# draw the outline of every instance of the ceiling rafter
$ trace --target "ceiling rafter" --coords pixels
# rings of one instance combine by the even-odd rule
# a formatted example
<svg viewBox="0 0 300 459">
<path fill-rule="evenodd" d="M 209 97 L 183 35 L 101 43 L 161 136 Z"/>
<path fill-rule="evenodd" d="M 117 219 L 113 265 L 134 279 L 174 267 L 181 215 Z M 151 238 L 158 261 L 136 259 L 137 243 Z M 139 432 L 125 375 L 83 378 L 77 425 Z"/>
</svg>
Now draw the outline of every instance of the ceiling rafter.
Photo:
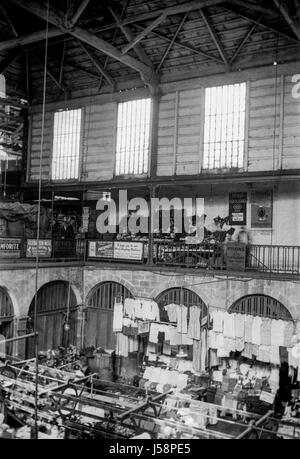
<svg viewBox="0 0 300 459">
<path fill-rule="evenodd" d="M 60 84 L 62 84 L 63 79 L 64 67 L 65 60 L 66 48 L 66 41 L 63 42 L 61 58 L 60 63 L 59 81 Z"/>
<path fill-rule="evenodd" d="M 128 41 L 128 42 L 132 42 L 134 39 L 134 35 L 129 26 L 122 25 L 122 20 L 121 18 L 115 10 L 110 6 L 108 6 L 108 8 L 111 14 L 115 20 L 118 26 Z M 133 48 L 140 60 L 150 66 L 153 67 L 153 65 L 151 61 L 142 47 L 138 42 L 137 44 L 135 44 Z"/>
<path fill-rule="evenodd" d="M 273 0 L 273 1 L 275 5 L 278 9 L 280 13 L 283 17 L 297 38 L 299 41 L 300 39 L 300 22 L 294 18 L 285 4 L 285 3 L 280 0 Z"/>
<path fill-rule="evenodd" d="M 17 38 L 19 35 L 15 26 L 10 16 L 7 11 L 5 3 L 3 0 L 1 0 L 0 3 L 0 9 L 7 23 L 11 29 L 14 36 Z"/>
<path fill-rule="evenodd" d="M 219 63 L 223 63 L 222 59 L 213 55 L 207 53 L 199 48 L 196 48 L 190 45 L 187 45 L 177 40 L 174 41 L 174 46 L 177 46 L 181 48 L 192 52 L 200 55 L 207 58 L 215 61 Z M 167 36 L 160 33 L 161 32 L 152 31 L 151 33 L 156 36 L 166 41 L 171 42 L 172 38 L 167 37 Z M 143 27 L 135 23 L 135 27 L 139 29 L 143 29 Z"/>
<path fill-rule="evenodd" d="M 203 9 L 201 9 L 200 12 L 202 18 L 214 42 L 223 61 L 228 67 L 229 63 L 226 53 L 226 52 L 221 42 L 212 22 L 206 11 Z"/>
<path fill-rule="evenodd" d="M 124 2 L 120 16 L 120 20 L 122 20 L 125 14 L 130 1 L 131 0 L 125 0 L 125 2 Z M 114 45 L 117 38 L 119 32 L 119 28 L 115 28 L 115 29 L 111 43 L 113 45 Z M 108 65 L 109 60 L 109 56 L 106 56 L 106 58 L 104 64 L 104 69 L 106 69 Z M 103 77 L 101 77 L 99 87 L 99 92 L 101 89 L 103 81 Z M 147 63 L 146 61 L 145 63 Z"/>
<path fill-rule="evenodd" d="M 62 84 L 61 85 L 59 81 L 50 69 L 49 66 L 47 66 L 46 71 L 48 75 L 53 81 L 59 89 L 66 93 L 67 92 L 67 88 Z M 42 69 L 44 68 L 44 64 L 43 63 L 36 55 L 37 54 L 32 53 L 32 57 L 41 68 Z"/>
<path fill-rule="evenodd" d="M 259 25 L 259 26 L 269 30 L 286 38 L 293 41 L 298 42 L 297 38 L 293 35 L 292 34 L 290 35 L 284 32 L 277 28 L 266 23 L 261 19 Z M 256 23 L 257 21 L 256 19 L 250 16 L 246 13 L 238 10 L 234 7 L 230 7 L 228 3 L 225 4 L 227 5 L 222 5 L 222 8 L 233 13 L 238 15 L 240 17 L 251 23 Z"/>
<path fill-rule="evenodd" d="M 236 4 L 238 6 L 242 7 L 261 13 L 266 16 L 270 18 L 274 18 L 278 17 L 278 15 L 277 11 L 252 2 L 253 1 L 243 0 L 230 0 L 230 3 Z"/>
<path fill-rule="evenodd" d="M 197 10 L 202 7 L 215 6 L 224 3 L 224 0 L 197 0 L 195 1 L 189 2 L 173 7 L 168 8 L 168 15 L 177 14 L 181 14 L 183 13 Z M 33 33 L 27 34 L 18 38 L 7 40 L 0 42 L 0 51 L 19 46 L 30 44 L 44 39 L 45 31 L 41 30 Z M 165 9 L 158 9 L 160 10 L 152 11 L 134 16 L 132 16 L 122 20 L 122 25 L 128 25 L 154 18 L 160 15 Z M 49 30 L 49 38 L 57 37 L 66 34 L 68 30 L 64 30 L 55 27 Z M 95 32 L 104 32 L 116 28 L 115 22 L 98 28 Z M 14 0 L 8 0 L 11 2 L 17 4 Z M 29 3 L 24 0 L 23 4 Z M 64 21 L 61 21 L 62 25 Z"/>
<path fill-rule="evenodd" d="M 164 53 L 162 58 L 157 67 L 157 70 L 161 70 L 160 69 L 163 65 L 164 62 L 172 48 L 178 35 L 182 28 L 188 16 L 188 13 L 185 13 L 178 26 L 171 40 Z"/>
<path fill-rule="evenodd" d="M 68 21 L 67 22 L 67 26 L 70 27 L 74 27 L 76 23 L 77 23 L 87 7 L 89 5 L 90 1 L 91 0 L 82 0 L 82 1 L 78 8 L 75 12 L 72 18 Z"/>
<path fill-rule="evenodd" d="M 66 29 L 63 22 L 63 18 L 52 10 L 47 14 L 46 8 L 33 1 L 27 0 L 9 0 L 13 3 L 45 20 L 48 18 L 49 22 L 58 27 L 64 32 L 69 34 L 92 47 L 112 57 L 116 60 L 135 70 L 140 73 L 142 80 L 152 89 L 156 87 L 158 82 L 157 77 L 153 69 L 150 68 L 145 64 L 133 57 L 128 55 L 124 55 L 116 48 L 106 41 L 78 26 L 75 26 L 71 29 Z"/>
<path fill-rule="evenodd" d="M 13 51 L 1 61 L 0 66 L 0 74 L 5 72 L 19 57 L 21 57 L 23 50 L 18 49 Z"/>
<path fill-rule="evenodd" d="M 257 20 L 250 28 L 246 34 L 243 38 L 238 46 L 229 62 L 230 64 L 231 65 L 232 65 L 238 56 L 242 49 L 245 45 L 255 30 L 256 28 L 263 16 L 263 14 L 261 14 Z"/>
<path fill-rule="evenodd" d="M 83 43 L 81 41 L 77 40 L 79 44 L 96 68 L 100 74 L 101 75 L 103 76 L 112 88 L 113 90 L 115 86 L 115 82 L 108 72 L 107 72 L 96 57 L 91 50 L 89 50 L 87 46 Z"/>
<path fill-rule="evenodd" d="M 145 28 L 144 28 L 142 32 L 134 38 L 131 42 L 124 46 L 122 50 L 122 54 L 125 54 L 136 45 L 144 38 L 167 18 L 167 14 L 163 13 L 155 20 Z"/>
</svg>

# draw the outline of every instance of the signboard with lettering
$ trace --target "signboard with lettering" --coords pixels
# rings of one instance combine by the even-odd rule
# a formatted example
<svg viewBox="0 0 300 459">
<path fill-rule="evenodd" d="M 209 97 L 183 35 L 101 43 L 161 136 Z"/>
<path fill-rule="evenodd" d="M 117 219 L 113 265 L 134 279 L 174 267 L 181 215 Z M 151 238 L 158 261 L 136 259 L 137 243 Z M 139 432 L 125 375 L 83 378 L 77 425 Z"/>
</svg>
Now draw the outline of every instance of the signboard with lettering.
<svg viewBox="0 0 300 459">
<path fill-rule="evenodd" d="M 89 241 L 88 246 L 88 257 L 93 258 L 101 258 L 112 259 L 114 255 L 113 245 L 114 243 L 110 241 L 105 242 L 103 241 Z"/>
<path fill-rule="evenodd" d="M 117 259 L 127 260 L 138 261 L 142 261 L 143 259 L 143 243 L 141 242 L 131 242 L 115 241 L 114 244 L 114 258 Z"/>
<path fill-rule="evenodd" d="M 251 228 L 272 228 L 272 217 L 273 199 L 271 190 L 265 190 L 263 191 L 253 191 L 251 195 Z"/>
<path fill-rule="evenodd" d="M 39 257 L 44 258 L 51 258 L 52 250 L 52 240 L 50 239 L 41 239 L 40 241 L 39 239 L 38 249 L 38 253 Z M 35 239 L 27 239 L 26 250 L 26 256 L 27 258 L 31 258 L 36 257 L 37 253 L 37 240 Z"/>
<path fill-rule="evenodd" d="M 247 198 L 247 192 L 235 192 L 233 193 L 229 193 L 229 224 L 233 226 L 236 225 L 246 225 L 246 220 Z"/>
<path fill-rule="evenodd" d="M 20 258 L 21 254 L 21 239 L 19 238 L 0 238 L 0 258 Z"/>
<path fill-rule="evenodd" d="M 226 265 L 228 270 L 240 271 L 244 271 L 245 269 L 246 253 L 246 246 L 247 245 L 239 243 L 231 242 L 226 244 Z"/>
</svg>

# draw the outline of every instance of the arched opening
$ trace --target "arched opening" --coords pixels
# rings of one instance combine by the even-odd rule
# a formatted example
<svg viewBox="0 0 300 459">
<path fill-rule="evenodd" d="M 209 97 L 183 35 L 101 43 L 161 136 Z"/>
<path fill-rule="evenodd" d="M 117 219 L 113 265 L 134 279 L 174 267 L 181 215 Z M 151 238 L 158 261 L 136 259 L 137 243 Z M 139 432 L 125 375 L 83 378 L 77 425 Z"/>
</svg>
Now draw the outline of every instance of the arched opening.
<svg viewBox="0 0 300 459">
<path fill-rule="evenodd" d="M 13 337 L 14 333 L 14 310 L 11 298 L 5 288 L 0 287 L 0 341 L 3 341 L 3 339 L 9 339 Z M 8 356 L 12 355 L 13 349 L 13 343 L 11 342 L 9 343 L 4 343 L 0 344 L 0 358 L 4 358 Z"/>
<path fill-rule="evenodd" d="M 53 281 L 41 287 L 37 293 L 37 330 L 39 334 L 38 339 L 38 349 L 44 351 L 51 349 L 56 349 L 60 346 L 66 347 L 71 344 L 76 345 L 76 308 L 77 304 L 76 297 L 69 282 L 63 281 Z M 29 316 L 27 328 L 32 331 L 34 324 L 35 296 L 29 308 Z M 27 344 L 27 357 L 34 357 L 34 340 L 30 339 Z M 67 322 L 69 326 L 69 330 L 66 329 L 65 325 Z"/>
<path fill-rule="evenodd" d="M 181 305 L 187 308 L 186 313 L 187 326 L 190 327 L 190 321 L 197 320 L 201 322 L 202 319 L 207 316 L 207 307 L 201 298 L 194 292 L 188 289 L 180 287 L 175 287 L 167 290 L 158 295 L 158 296 L 155 300 L 159 306 L 160 316 L 160 322 L 177 322 L 178 312 L 178 308 L 172 305 Z M 188 342 L 182 339 L 181 344 L 168 346 L 164 341 L 157 346 L 157 353 L 167 353 L 174 357 L 180 348 L 182 348 L 187 356 L 187 360 L 195 360 L 195 341 L 191 340 Z M 200 314 L 194 315 L 192 310 L 194 305 L 200 309 Z M 200 364 L 200 358 L 199 360 L 199 366 Z M 164 307 L 168 306 L 168 308 Z"/>
<path fill-rule="evenodd" d="M 85 347 L 90 347 L 92 346 L 96 348 L 101 347 L 105 349 L 115 349 L 116 340 L 115 335 L 113 332 L 113 313 L 115 301 L 118 301 L 133 297 L 130 291 L 120 283 L 108 281 L 99 284 L 94 287 L 87 297 L 87 307 L 85 329 Z"/>
<path fill-rule="evenodd" d="M 205 317 L 207 314 L 207 307 L 201 298 L 194 292 L 188 289 L 179 287 L 174 287 L 176 288 L 171 288 L 159 294 L 155 300 L 159 306 L 160 312 L 160 320 L 164 322 L 168 322 L 169 318 L 167 313 L 164 309 L 164 306 L 171 304 L 175 304 L 179 305 L 182 304 L 187 307 L 195 306 L 199 306 L 201 309 L 201 317 Z"/>
<path fill-rule="evenodd" d="M 236 313 L 245 314 L 264 317 L 268 318 L 286 320 L 293 320 L 292 316 L 286 307 L 281 303 L 277 300 L 269 296 L 258 294 L 253 295 L 248 295 L 239 299 L 229 308 L 228 313 Z"/>
</svg>

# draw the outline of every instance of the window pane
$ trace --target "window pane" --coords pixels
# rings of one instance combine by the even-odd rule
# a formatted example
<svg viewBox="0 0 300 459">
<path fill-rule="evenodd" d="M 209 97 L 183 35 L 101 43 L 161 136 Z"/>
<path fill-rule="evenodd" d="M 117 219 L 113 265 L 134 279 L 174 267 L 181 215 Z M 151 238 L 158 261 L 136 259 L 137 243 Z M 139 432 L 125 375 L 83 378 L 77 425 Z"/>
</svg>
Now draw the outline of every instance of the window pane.
<svg viewBox="0 0 300 459">
<path fill-rule="evenodd" d="M 54 116 L 54 133 L 53 142 L 52 165 L 52 180 L 61 180 L 78 179 L 79 175 L 79 160 L 80 148 L 81 126 L 81 121 L 82 109 L 57 111 Z"/>
<path fill-rule="evenodd" d="M 205 169 L 243 167 L 245 133 L 246 83 L 239 84 L 222 86 L 206 89 L 205 102 L 204 150 L 203 167 Z"/>
<path fill-rule="evenodd" d="M 115 171 L 116 175 L 134 174 L 137 175 L 148 173 L 148 168 L 150 141 L 151 104 L 151 98 L 138 100 L 121 103 L 118 106 L 117 129 L 116 154 L 116 160 Z"/>
</svg>

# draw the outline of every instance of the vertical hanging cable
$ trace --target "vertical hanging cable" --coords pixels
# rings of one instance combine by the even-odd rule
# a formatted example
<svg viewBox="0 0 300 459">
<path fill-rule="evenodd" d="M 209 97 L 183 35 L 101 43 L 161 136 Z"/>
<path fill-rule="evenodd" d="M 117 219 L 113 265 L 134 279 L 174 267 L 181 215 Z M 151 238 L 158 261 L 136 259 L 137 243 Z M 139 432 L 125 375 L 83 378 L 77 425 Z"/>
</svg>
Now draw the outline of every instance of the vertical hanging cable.
<svg viewBox="0 0 300 459">
<path fill-rule="evenodd" d="M 48 45 L 49 31 L 49 0 L 47 0 L 47 14 L 45 38 L 45 49 L 44 64 L 43 87 L 42 119 L 41 136 L 40 150 L 39 167 L 38 197 L 37 229 L 36 261 L 35 266 L 35 292 L 34 315 L 35 347 L 35 399 L 34 422 L 34 438 L 38 439 L 38 376 L 39 372 L 38 359 L 38 347 L 37 324 L 37 314 L 38 290 L 39 250 L 40 231 L 41 209 L 42 172 L 42 165 L 44 141 L 45 117 L 46 94 L 47 78 Z"/>
</svg>

